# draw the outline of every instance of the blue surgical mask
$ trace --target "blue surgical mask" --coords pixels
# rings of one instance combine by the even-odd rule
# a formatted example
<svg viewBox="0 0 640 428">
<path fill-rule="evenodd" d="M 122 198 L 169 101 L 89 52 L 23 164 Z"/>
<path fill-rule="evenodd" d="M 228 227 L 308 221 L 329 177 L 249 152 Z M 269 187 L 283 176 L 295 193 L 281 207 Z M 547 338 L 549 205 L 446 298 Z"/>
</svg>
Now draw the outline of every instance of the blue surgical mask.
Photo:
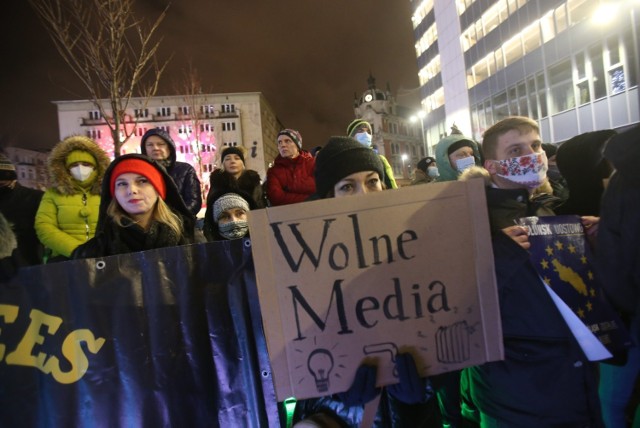
<svg viewBox="0 0 640 428">
<path fill-rule="evenodd" d="M 355 134 L 354 138 L 361 144 L 366 147 L 371 147 L 372 139 L 372 135 L 366 132 L 361 132 L 356 134 Z"/>
<path fill-rule="evenodd" d="M 468 157 L 456 160 L 456 168 L 458 172 L 458 173 L 462 173 L 465 170 L 475 165 L 475 159 L 472 155 Z"/>
<path fill-rule="evenodd" d="M 429 167 L 427 168 L 427 172 L 428 176 L 433 178 L 437 178 L 439 175 L 438 167 L 434 166 L 433 167 Z"/>
</svg>

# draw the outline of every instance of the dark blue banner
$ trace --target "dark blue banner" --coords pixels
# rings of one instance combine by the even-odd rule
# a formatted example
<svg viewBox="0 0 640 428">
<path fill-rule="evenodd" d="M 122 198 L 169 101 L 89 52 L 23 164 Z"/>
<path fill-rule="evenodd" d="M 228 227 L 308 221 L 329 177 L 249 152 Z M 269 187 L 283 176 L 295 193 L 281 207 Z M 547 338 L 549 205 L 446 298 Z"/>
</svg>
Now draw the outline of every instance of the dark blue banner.
<svg viewBox="0 0 640 428">
<path fill-rule="evenodd" d="M 530 253 L 532 261 L 540 276 L 569 307 L 612 354 L 630 347 L 630 337 L 621 320 L 606 299 L 594 268 L 593 258 L 579 216 L 552 216 L 550 217 L 529 217 L 520 219 L 520 224 L 529 228 Z"/>
<path fill-rule="evenodd" d="M 23 269 L 11 281 L 0 286 L 0 427 L 72 427 L 76 426 L 137 427 L 179 426 L 190 427 L 279 427 L 277 409 L 262 327 L 249 240 L 238 240 L 162 249 L 114 257 L 73 261 Z"/>
</svg>

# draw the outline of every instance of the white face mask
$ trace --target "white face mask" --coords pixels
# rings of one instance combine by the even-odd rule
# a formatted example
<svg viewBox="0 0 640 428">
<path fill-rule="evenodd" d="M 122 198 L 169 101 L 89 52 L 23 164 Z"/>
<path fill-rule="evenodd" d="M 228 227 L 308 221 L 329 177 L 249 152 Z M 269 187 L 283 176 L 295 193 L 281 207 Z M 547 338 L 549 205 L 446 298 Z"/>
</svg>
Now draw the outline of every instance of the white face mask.
<svg viewBox="0 0 640 428">
<path fill-rule="evenodd" d="M 436 178 L 439 176 L 439 172 L 437 167 L 428 167 L 427 169 L 427 173 L 429 177 Z"/>
<path fill-rule="evenodd" d="M 70 173 L 74 179 L 80 182 L 84 182 L 93 172 L 95 168 L 91 166 L 77 165 L 69 169 Z"/>
<path fill-rule="evenodd" d="M 547 156 L 543 152 L 517 157 L 510 158 L 505 160 L 495 161 L 498 165 L 498 176 L 529 189 L 534 189 L 540 186 L 544 181 L 548 167 Z"/>
<path fill-rule="evenodd" d="M 475 158 L 472 156 L 470 156 L 465 158 L 459 159 L 456 160 L 456 168 L 458 172 L 458 173 L 462 173 L 465 169 L 467 169 L 475 165 Z"/>
<path fill-rule="evenodd" d="M 372 142 L 372 137 L 369 133 L 365 132 L 362 132 L 355 134 L 354 138 L 361 144 L 366 147 L 370 147 Z"/>
</svg>

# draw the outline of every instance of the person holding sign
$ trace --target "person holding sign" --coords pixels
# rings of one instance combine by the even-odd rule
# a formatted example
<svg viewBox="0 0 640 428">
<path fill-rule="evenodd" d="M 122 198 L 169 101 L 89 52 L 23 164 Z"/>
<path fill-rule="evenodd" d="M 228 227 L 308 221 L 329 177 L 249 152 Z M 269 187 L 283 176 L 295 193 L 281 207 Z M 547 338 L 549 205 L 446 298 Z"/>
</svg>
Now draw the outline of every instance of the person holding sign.
<svg viewBox="0 0 640 428">
<path fill-rule="evenodd" d="M 148 157 L 136 154 L 128 154 L 118 158 L 111 163 L 105 174 L 102 187 L 102 192 L 96 236 L 76 249 L 73 253 L 72 258 L 85 258 L 100 257 L 193 243 L 195 230 L 194 219 L 180 195 L 173 181 L 164 168 Z"/>
<path fill-rule="evenodd" d="M 435 426 L 438 416 L 433 400 L 429 400 L 433 394 L 425 378 L 420 378 L 412 355 L 408 353 L 399 353 L 396 357 L 396 367 L 400 383 L 382 388 L 376 388 L 376 366 L 362 363 L 356 372 L 351 386 L 347 391 L 335 395 L 299 401 L 295 410 L 294 421 L 300 421 L 300 426 L 359 426 L 364 418 L 363 406 L 380 396 L 380 403 L 375 420 L 375 426 L 386 427 L 419 426 Z M 315 181 L 319 199 L 367 194 L 384 190 L 384 166 L 375 152 L 352 138 L 346 137 L 332 137 L 318 154 L 316 160 Z"/>
<path fill-rule="evenodd" d="M 469 385 L 470 397 L 478 410 L 482 427 L 603 427 L 597 391 L 596 364 L 588 359 L 533 265 L 529 254 L 517 239 L 528 232 L 519 226 L 507 226 L 519 218 L 553 212 L 529 199 L 530 195 L 546 178 L 547 160 L 543 151 L 537 122 L 525 117 L 509 117 L 495 124 L 485 132 L 482 147 L 485 169 L 489 172 L 490 185 L 487 189 L 487 195 L 505 351 L 505 360 L 487 363 L 465 369 Z"/>
</svg>

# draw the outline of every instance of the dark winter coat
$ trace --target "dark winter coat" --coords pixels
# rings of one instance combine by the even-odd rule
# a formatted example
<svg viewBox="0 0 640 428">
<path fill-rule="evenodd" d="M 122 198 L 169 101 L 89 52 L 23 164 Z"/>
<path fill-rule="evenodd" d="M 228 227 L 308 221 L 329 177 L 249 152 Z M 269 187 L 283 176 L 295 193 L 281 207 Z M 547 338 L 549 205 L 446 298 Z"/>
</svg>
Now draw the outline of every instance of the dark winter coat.
<svg viewBox="0 0 640 428">
<path fill-rule="evenodd" d="M 166 170 L 172 178 L 175 183 L 180 195 L 188 209 L 195 217 L 202 207 L 202 199 L 201 184 L 194 168 L 189 163 L 176 161 L 176 149 L 175 144 L 169 134 L 159 128 L 154 128 L 146 132 L 141 141 L 141 153 L 146 155 L 146 149 L 145 145 L 146 139 L 150 136 L 155 135 L 163 139 L 168 145 L 170 152 L 169 158 L 162 162 Z"/>
<path fill-rule="evenodd" d="M 34 265 L 42 263 L 43 248 L 36 234 L 34 226 L 35 222 L 35 217 L 43 195 L 43 191 L 24 187 L 17 183 L 13 189 L 5 189 L 3 193 L 0 193 L 0 213 L 11 223 L 17 239 L 18 247 L 18 251 L 28 265 Z"/>
<path fill-rule="evenodd" d="M 468 368 L 464 371 L 470 383 L 470 397 L 475 407 L 481 411 L 512 426 L 522 427 L 583 426 L 602 427 L 597 392 L 596 365 L 588 361 L 538 275 L 530 259 L 529 253 L 499 230 L 510 221 L 525 215 L 539 215 L 543 206 L 536 207 L 528 202 L 528 191 L 487 188 L 487 195 L 490 218 L 506 224 L 492 224 L 493 246 L 505 355 L 505 360 Z"/>
<path fill-rule="evenodd" d="M 286 205 L 304 201 L 310 196 L 315 193 L 315 180 L 314 176 L 315 160 L 307 151 L 301 150 L 300 155 L 293 159 L 277 156 L 272 167 L 267 172 L 266 188 L 267 198 L 272 206 Z"/>
<path fill-rule="evenodd" d="M 255 203 L 256 208 L 263 208 L 267 205 L 260 177 L 258 172 L 246 168 L 238 178 L 221 169 L 218 169 L 211 173 L 210 180 L 210 186 L 207 203 L 211 196 L 224 190 L 240 190 L 249 195 Z"/>
<path fill-rule="evenodd" d="M 143 155 L 135 154 L 128 154 L 115 159 L 107 170 L 103 182 L 98 224 L 95 237 L 77 248 L 72 255 L 73 259 L 101 257 L 179 245 L 195 243 L 195 219 L 185 205 L 173 181 L 164 168 L 153 160 Z M 112 199 L 109 185 L 114 167 L 122 161 L 131 158 L 140 159 L 150 163 L 161 173 L 165 181 L 166 191 L 165 201 L 175 214 L 179 216 L 183 223 L 183 236 L 178 240 L 165 225 L 156 223 L 152 225 L 151 229 L 147 232 L 135 224 L 125 227 L 118 226 L 107 213 L 107 209 Z"/>
<path fill-rule="evenodd" d="M 626 315 L 640 316 L 640 171 L 638 167 L 640 160 L 640 125 L 632 129 L 616 136 L 607 144 L 604 154 L 617 170 L 610 179 L 602 201 L 596 255 L 596 259 L 605 291 L 615 306 Z"/>
<path fill-rule="evenodd" d="M 505 354 L 505 360 L 487 363 L 466 369 L 470 382 L 470 392 L 473 403 L 480 411 L 505 422 L 510 426 L 525 428 L 563 426 L 601 427 L 600 410 L 597 392 L 596 365 L 587 360 L 539 277 L 530 260 L 529 254 L 510 238 L 503 234 L 494 236 L 493 244 Z"/>
<path fill-rule="evenodd" d="M 581 215 L 598 216 L 600 211 L 600 203 L 604 188 L 603 180 L 609 177 L 612 171 L 611 165 L 603 156 L 602 151 L 607 140 L 617 133 L 613 130 L 602 130 L 589 132 L 575 136 L 564 143 L 558 148 L 556 155 L 556 161 L 559 171 L 567 184 L 568 190 L 568 199 L 556 209 L 557 214 Z"/>
</svg>

